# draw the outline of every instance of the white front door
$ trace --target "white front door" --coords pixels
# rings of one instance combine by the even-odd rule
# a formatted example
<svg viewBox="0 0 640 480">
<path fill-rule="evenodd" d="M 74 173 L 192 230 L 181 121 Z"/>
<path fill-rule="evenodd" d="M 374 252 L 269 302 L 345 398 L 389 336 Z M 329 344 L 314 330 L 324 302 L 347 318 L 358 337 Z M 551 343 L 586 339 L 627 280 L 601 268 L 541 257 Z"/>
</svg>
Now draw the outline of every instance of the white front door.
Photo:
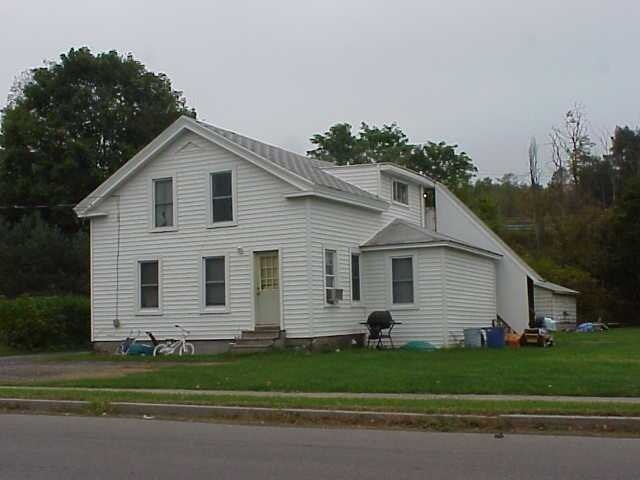
<svg viewBox="0 0 640 480">
<path fill-rule="evenodd" d="M 280 286 L 279 263 L 278 251 L 267 251 L 254 253 L 254 267 L 256 283 L 255 288 L 255 327 L 274 326 L 280 326 Z"/>
</svg>

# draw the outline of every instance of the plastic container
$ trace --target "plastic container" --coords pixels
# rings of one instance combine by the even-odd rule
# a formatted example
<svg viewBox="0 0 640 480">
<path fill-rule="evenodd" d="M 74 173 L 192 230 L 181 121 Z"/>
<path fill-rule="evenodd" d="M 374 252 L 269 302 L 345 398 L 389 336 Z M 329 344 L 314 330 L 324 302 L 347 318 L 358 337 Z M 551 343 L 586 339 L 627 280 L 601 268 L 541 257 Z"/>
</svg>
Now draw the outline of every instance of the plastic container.
<svg viewBox="0 0 640 480">
<path fill-rule="evenodd" d="M 478 348 L 482 347 L 482 328 L 467 328 L 463 330 L 464 338 L 464 344 L 465 348 Z"/>
<path fill-rule="evenodd" d="M 505 345 L 504 332 L 504 328 L 500 327 L 494 327 L 486 329 L 487 339 L 487 346 L 490 348 L 503 348 Z"/>
</svg>

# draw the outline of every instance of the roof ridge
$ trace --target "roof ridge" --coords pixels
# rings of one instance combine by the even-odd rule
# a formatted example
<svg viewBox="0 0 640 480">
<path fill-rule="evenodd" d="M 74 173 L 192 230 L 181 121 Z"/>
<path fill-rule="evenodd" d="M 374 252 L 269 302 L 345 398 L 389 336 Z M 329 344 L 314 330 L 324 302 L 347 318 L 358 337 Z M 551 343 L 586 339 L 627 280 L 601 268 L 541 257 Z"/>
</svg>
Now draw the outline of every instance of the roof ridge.
<svg viewBox="0 0 640 480">
<path fill-rule="evenodd" d="M 280 147 L 257 140 L 242 134 L 213 125 L 203 121 L 197 120 L 200 125 L 223 137 L 241 147 L 249 150 L 263 159 L 286 169 L 306 179 L 319 187 L 332 189 L 338 192 L 354 195 L 372 200 L 381 200 L 378 196 L 325 171 L 322 167 L 329 162 L 302 155 Z"/>
</svg>

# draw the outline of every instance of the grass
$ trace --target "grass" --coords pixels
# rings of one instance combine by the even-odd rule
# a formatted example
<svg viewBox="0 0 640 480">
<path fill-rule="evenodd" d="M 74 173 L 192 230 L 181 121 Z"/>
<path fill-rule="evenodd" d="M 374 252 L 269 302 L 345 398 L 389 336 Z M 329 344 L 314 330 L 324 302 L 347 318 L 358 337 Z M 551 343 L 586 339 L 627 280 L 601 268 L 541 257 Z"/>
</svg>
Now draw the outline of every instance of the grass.
<svg viewBox="0 0 640 480">
<path fill-rule="evenodd" d="M 12 348 L 0 343 L 0 358 L 1 356 L 5 356 L 14 355 L 18 353 L 18 352 Z"/>
<path fill-rule="evenodd" d="M 0 397 L 7 398 L 86 400 L 98 405 L 107 405 L 114 402 L 172 403 L 200 405 L 244 406 L 278 408 L 302 408 L 406 412 L 419 413 L 462 414 L 493 415 L 514 413 L 529 414 L 640 416 L 640 404 L 616 403 L 533 401 L 506 401 L 437 399 L 421 400 L 370 398 L 365 399 L 341 398 L 269 397 L 260 397 L 241 395 L 169 394 L 161 393 L 96 391 L 87 391 L 56 389 L 35 389 L 12 388 L 0 390 Z"/>
<path fill-rule="evenodd" d="M 243 356 L 199 356 L 198 361 L 215 361 L 216 365 L 161 365 L 153 371 L 114 378 L 69 380 L 47 384 L 84 387 L 156 388 L 309 392 L 354 392 L 519 394 L 598 396 L 640 396 L 640 329 L 629 328 L 593 334 L 561 333 L 556 335 L 556 346 L 550 349 L 528 348 L 495 350 L 447 349 L 431 352 L 353 350 L 325 353 L 311 353 L 287 351 Z M 87 359 L 81 355 L 74 355 L 73 359 Z"/>
</svg>

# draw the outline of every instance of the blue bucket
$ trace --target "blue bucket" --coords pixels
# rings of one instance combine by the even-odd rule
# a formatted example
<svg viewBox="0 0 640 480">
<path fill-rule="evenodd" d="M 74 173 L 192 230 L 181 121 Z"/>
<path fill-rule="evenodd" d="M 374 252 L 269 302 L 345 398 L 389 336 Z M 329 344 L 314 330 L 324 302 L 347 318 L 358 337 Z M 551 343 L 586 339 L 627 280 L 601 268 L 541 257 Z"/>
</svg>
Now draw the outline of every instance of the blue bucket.
<svg viewBox="0 0 640 480">
<path fill-rule="evenodd" d="M 504 328 L 500 327 L 494 327 L 486 329 L 487 343 L 488 348 L 502 348 L 505 346 L 504 337 Z"/>
</svg>

